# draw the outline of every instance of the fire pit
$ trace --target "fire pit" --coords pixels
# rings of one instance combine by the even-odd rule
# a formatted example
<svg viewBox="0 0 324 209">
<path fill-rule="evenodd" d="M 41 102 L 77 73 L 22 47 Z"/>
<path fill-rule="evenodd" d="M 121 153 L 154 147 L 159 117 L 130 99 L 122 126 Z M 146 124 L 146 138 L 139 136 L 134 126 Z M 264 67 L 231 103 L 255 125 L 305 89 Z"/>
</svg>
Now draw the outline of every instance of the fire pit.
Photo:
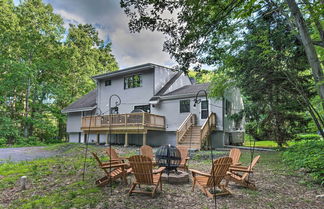
<svg viewBox="0 0 324 209">
<path fill-rule="evenodd" d="M 169 145 L 165 145 L 158 148 L 160 149 L 157 150 L 155 158 L 156 158 L 157 164 L 161 167 L 166 167 L 165 172 L 169 175 L 170 172 L 174 170 L 177 174 L 177 169 L 180 164 L 181 160 L 181 155 L 179 150 L 174 146 Z"/>
</svg>

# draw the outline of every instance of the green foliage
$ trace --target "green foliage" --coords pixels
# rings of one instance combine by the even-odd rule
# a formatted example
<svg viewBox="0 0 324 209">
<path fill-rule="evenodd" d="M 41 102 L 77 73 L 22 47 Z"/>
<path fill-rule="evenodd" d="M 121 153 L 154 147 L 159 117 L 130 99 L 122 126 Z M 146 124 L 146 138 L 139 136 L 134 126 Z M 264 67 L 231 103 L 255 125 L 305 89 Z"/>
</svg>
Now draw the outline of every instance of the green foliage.
<svg viewBox="0 0 324 209">
<path fill-rule="evenodd" d="M 294 140 L 297 141 L 307 140 L 305 141 L 309 140 L 320 140 L 321 138 L 321 136 L 317 134 L 298 134 L 295 138 Z"/>
<path fill-rule="evenodd" d="M 6 138 L 9 145 L 18 141 L 24 144 L 29 142 L 18 138 L 22 137 L 27 138 L 31 136 L 36 136 L 38 141 L 44 142 L 63 141 L 65 130 L 66 116 L 62 114 L 61 110 L 86 93 L 94 89 L 95 85 L 90 76 L 117 69 L 117 63 L 111 52 L 111 44 L 105 44 L 98 36 L 98 31 L 90 24 L 74 26 L 72 24 L 67 32 L 63 26 L 63 20 L 61 16 L 54 13 L 51 5 L 43 3 L 42 0 L 26 0 L 15 6 L 12 0 L 0 1 L 0 126 L 1 130 L 0 137 Z M 63 39 L 66 34 L 67 38 Z"/>
<path fill-rule="evenodd" d="M 287 149 L 283 154 L 284 161 L 287 165 L 291 165 L 294 169 L 303 169 L 312 176 L 317 183 L 324 184 L 324 140 L 310 140 L 308 141 L 302 141 Z"/>
</svg>

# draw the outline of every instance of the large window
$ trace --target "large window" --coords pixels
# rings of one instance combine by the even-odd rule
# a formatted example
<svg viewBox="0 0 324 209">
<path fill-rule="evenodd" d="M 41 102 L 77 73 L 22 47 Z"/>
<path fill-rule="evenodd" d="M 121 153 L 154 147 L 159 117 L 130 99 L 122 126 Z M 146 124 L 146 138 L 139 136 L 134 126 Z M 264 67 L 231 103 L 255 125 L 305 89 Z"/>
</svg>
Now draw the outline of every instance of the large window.
<svg viewBox="0 0 324 209">
<path fill-rule="evenodd" d="M 190 100 L 180 100 L 180 113 L 183 113 L 190 112 Z"/>
<path fill-rule="evenodd" d="M 204 100 L 206 101 L 201 101 L 201 119 L 205 119 L 208 118 L 209 113 L 208 108 L 208 100 Z"/>
<path fill-rule="evenodd" d="M 142 85 L 142 76 L 139 74 L 135 74 L 135 75 L 124 77 L 124 89 L 132 88 L 141 87 Z"/>
<path fill-rule="evenodd" d="M 142 105 L 138 106 L 134 106 L 134 110 L 144 110 L 142 111 L 146 112 L 150 113 L 150 105 Z"/>
</svg>

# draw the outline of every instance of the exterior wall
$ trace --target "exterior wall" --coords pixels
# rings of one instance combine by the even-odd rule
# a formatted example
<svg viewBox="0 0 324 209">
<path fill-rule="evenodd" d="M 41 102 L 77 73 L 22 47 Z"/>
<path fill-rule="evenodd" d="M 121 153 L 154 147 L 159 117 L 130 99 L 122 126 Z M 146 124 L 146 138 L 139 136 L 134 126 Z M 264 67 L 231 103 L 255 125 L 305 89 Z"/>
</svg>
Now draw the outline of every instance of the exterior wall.
<svg viewBox="0 0 324 209">
<path fill-rule="evenodd" d="M 194 103 L 194 101 L 193 103 L 194 97 L 189 97 L 191 98 L 176 99 L 172 100 L 166 100 L 162 101 L 157 105 L 153 108 L 150 109 L 153 114 L 164 115 L 166 120 L 166 131 L 176 131 L 189 114 L 190 113 L 180 113 L 180 100 L 185 100 L 189 99 L 190 101 L 190 112 L 196 115 L 197 121 L 196 121 L 198 126 L 202 126 L 206 119 L 201 119 L 201 105 L 199 104 L 198 103 L 196 107 L 193 107 Z M 221 106 L 222 102 L 217 100 L 210 100 L 209 103 L 209 110 L 214 112 L 215 114 L 216 112 L 217 122 L 217 128 L 218 130 L 222 130 L 222 110 Z M 199 97 L 199 99 L 204 100 L 204 97 Z"/>
<path fill-rule="evenodd" d="M 241 96 L 240 91 L 238 88 L 232 88 L 225 93 L 224 99 L 230 101 L 231 103 L 231 108 L 230 106 L 231 112 L 231 114 L 237 113 L 241 111 L 244 107 L 243 102 L 243 100 Z M 229 115 L 223 114 L 225 115 L 224 122 L 225 131 L 229 132 L 236 131 L 234 121 L 228 118 Z M 240 128 L 241 131 L 244 131 L 244 124 L 245 122 L 243 117 Z M 225 104 L 224 111 L 225 111 L 226 106 Z"/>
<path fill-rule="evenodd" d="M 160 146 L 170 144 L 174 146 L 176 146 L 176 132 L 172 132 L 166 131 L 168 132 L 162 131 L 149 131 L 147 135 L 147 144 L 151 146 Z"/>
<path fill-rule="evenodd" d="M 154 90 L 154 94 L 155 94 L 171 79 L 177 72 L 169 69 L 157 66 L 155 67 L 154 76 L 154 85 L 155 83 Z"/>
<path fill-rule="evenodd" d="M 169 144 L 176 146 L 176 134 L 175 132 L 155 131 L 148 131 L 147 136 L 147 145 L 152 146 L 159 146 Z M 143 144 L 143 135 L 141 134 L 128 134 L 128 137 L 129 145 L 133 145 L 142 146 Z M 125 135 L 123 134 L 112 134 L 110 135 L 111 139 L 110 139 L 112 144 L 124 145 L 125 143 Z M 102 137 L 106 140 L 106 135 Z"/>
<path fill-rule="evenodd" d="M 98 107 L 101 111 L 101 113 L 109 114 L 109 99 L 111 95 L 115 94 L 119 96 L 121 100 L 121 104 L 122 105 L 118 106 L 119 110 L 119 114 L 129 113 L 134 110 L 134 106 L 139 105 L 149 105 L 149 100 L 153 95 L 153 71 L 145 71 L 138 74 L 142 74 L 142 86 L 135 88 L 124 89 L 124 76 L 116 77 L 111 79 L 111 86 L 105 86 L 104 80 L 98 83 Z M 111 106 L 114 107 L 116 101 L 117 101 L 115 97 L 113 97 L 111 102 Z"/>
<path fill-rule="evenodd" d="M 79 133 L 69 133 L 69 142 L 75 143 L 79 143 Z"/>
<path fill-rule="evenodd" d="M 68 133 L 77 132 L 81 132 L 81 114 L 82 116 L 81 112 L 75 112 L 71 113 L 68 113 L 67 118 L 67 131 Z"/>
<path fill-rule="evenodd" d="M 225 143 L 224 145 L 223 136 L 223 132 L 221 131 L 217 131 L 211 134 L 212 143 L 212 147 L 215 148 L 220 148 L 224 147 Z"/>
<path fill-rule="evenodd" d="M 191 85 L 191 82 L 188 76 L 187 76 L 183 73 L 169 88 L 165 93 L 168 93 L 173 91 L 186 85 Z"/>
</svg>

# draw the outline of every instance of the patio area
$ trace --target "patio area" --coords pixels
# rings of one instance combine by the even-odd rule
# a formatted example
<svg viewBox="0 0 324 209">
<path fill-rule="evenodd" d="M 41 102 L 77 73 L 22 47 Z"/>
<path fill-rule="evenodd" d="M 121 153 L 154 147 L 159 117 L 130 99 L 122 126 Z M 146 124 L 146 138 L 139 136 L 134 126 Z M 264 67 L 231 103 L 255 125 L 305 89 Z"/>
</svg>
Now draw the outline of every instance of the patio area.
<svg viewBox="0 0 324 209">
<path fill-rule="evenodd" d="M 157 192 L 155 199 L 148 195 L 140 194 L 128 196 L 130 184 L 125 185 L 119 180 L 113 183 L 112 188 L 108 186 L 102 187 L 96 187 L 95 180 L 103 176 L 104 172 L 98 168 L 97 163 L 89 153 L 86 167 L 85 180 L 82 181 L 83 156 L 84 146 L 79 144 L 75 144 L 64 150 L 61 156 L 33 161 L 27 163 L 23 162 L 18 164 L 8 163 L 0 167 L 0 172 L 3 176 L 0 190 L 3 195 L 0 198 L 0 208 L 12 208 L 16 207 L 23 208 L 48 207 L 54 205 L 59 208 L 176 208 L 214 208 L 214 202 L 212 198 L 208 198 L 199 190 L 191 191 L 191 182 L 179 185 L 163 183 L 163 192 Z M 253 179 L 258 189 L 254 191 L 230 183 L 229 188 L 233 194 L 216 198 L 217 208 L 321 208 L 323 201 L 315 196 L 323 193 L 323 188 L 318 185 L 311 184 L 303 173 L 290 170 L 281 160 L 281 152 L 256 152 L 255 155 L 261 155 L 261 161 L 255 166 Z M 209 173 L 211 165 L 210 151 L 195 152 L 189 163 L 189 167 Z M 139 153 L 139 147 L 131 147 L 113 146 L 121 156 L 128 157 Z M 28 179 L 27 190 L 20 191 L 19 182 L 20 175 L 26 175 Z M 100 153 L 101 160 L 106 158 L 102 151 L 107 147 L 97 146 L 89 146 L 89 151 Z M 242 151 L 241 160 L 245 166 L 250 163 L 250 152 Z M 215 156 L 228 156 L 228 151 L 214 151 Z M 128 183 L 132 181 L 133 176 L 127 176 Z M 9 173 L 3 172 L 4 168 L 12 171 Z M 59 146 L 53 149 L 61 150 Z"/>
</svg>

